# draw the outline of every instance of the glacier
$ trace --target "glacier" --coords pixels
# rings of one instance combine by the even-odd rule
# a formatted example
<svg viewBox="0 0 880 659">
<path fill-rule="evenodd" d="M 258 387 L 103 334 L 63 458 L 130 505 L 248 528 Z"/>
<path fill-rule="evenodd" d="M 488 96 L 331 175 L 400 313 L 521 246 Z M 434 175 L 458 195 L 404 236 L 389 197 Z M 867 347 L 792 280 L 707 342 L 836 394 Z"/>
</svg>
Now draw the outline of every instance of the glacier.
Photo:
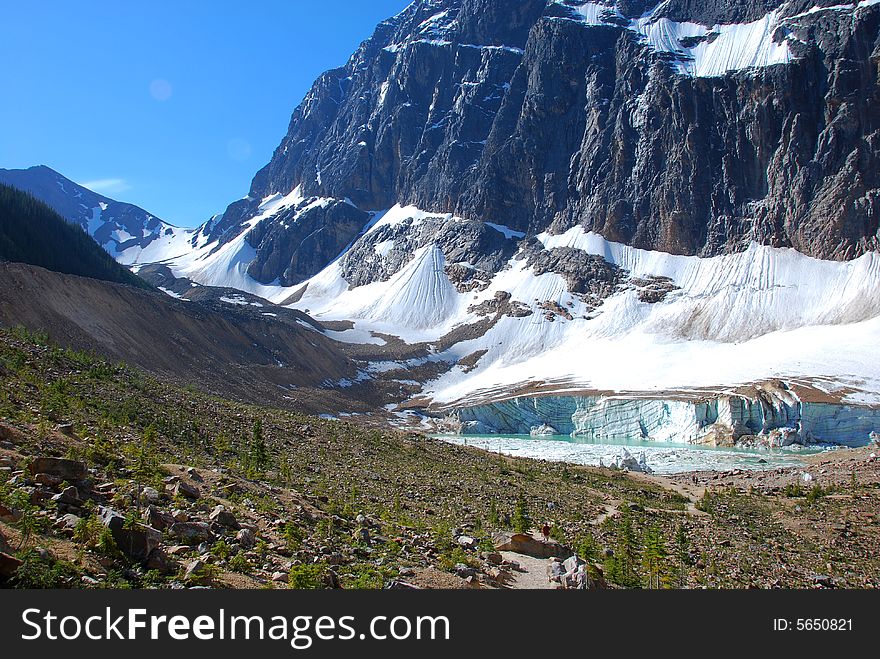
<svg viewBox="0 0 880 659">
<path fill-rule="evenodd" d="M 794 444 L 836 444 L 848 446 L 862 446 L 868 443 L 871 432 L 880 427 L 880 409 L 825 403 L 802 402 L 790 392 L 782 390 L 751 397 L 743 395 L 723 395 L 701 400 L 661 398 L 635 398 L 620 396 L 560 396 L 520 397 L 473 406 L 456 407 L 451 414 L 459 424 L 459 432 L 466 434 L 529 434 L 534 427 L 551 426 L 560 433 L 591 442 L 610 442 L 647 441 L 661 443 L 706 444 L 712 446 L 732 446 L 740 444 L 777 448 Z"/>
</svg>

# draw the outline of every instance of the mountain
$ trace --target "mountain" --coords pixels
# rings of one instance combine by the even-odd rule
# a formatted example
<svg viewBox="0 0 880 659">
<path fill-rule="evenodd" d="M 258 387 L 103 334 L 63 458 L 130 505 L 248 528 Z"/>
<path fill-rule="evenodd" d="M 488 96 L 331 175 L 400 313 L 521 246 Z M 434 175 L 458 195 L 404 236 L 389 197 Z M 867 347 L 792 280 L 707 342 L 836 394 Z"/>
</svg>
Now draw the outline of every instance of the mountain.
<svg viewBox="0 0 880 659">
<path fill-rule="evenodd" d="M 357 379 L 357 365 L 340 349 L 341 345 L 322 335 L 322 327 L 298 311 L 272 308 L 267 302 L 250 299 L 231 305 L 213 297 L 207 288 L 178 299 L 154 290 L 143 290 L 96 279 L 57 273 L 25 263 L 0 263 L 0 328 L 22 326 L 46 335 L 53 343 L 101 355 L 113 361 L 122 361 L 173 382 L 237 400 L 316 413 L 339 410 L 367 410 L 379 407 L 368 389 L 337 385 Z"/>
<path fill-rule="evenodd" d="M 249 193 L 202 227 L 187 254 L 163 259 L 169 291 L 194 283 L 235 288 L 308 313 L 323 323 L 346 321 L 333 338 L 361 346 L 419 346 L 419 357 L 374 359 L 364 374 L 419 368 L 421 393 L 402 403 L 488 430 L 519 431 L 553 419 L 572 432 L 590 435 L 600 428 L 648 437 L 685 436 L 699 442 L 710 435 L 774 437 L 779 442 L 839 437 L 862 442 L 880 401 L 880 244 L 880 1 L 798 0 L 602 0 L 419 0 L 379 26 L 344 65 L 320 76 L 295 112 L 271 161 L 255 175 Z"/>
<path fill-rule="evenodd" d="M 79 226 L 110 254 L 120 262 L 126 265 L 145 261 L 150 262 L 185 253 L 192 249 L 197 230 L 183 229 L 170 225 L 137 206 L 117 201 L 96 193 L 68 179 L 48 167 L 42 165 L 23 169 L 0 169 L 0 183 L 28 192 L 44 202 L 70 223 Z"/>
<path fill-rule="evenodd" d="M 44 267 L 59 272 L 83 276 L 145 288 L 149 285 L 116 262 L 87 235 L 79 229 L 66 223 L 64 219 L 45 204 L 30 195 L 15 188 L 0 184 L 0 261 L 21 262 Z"/>
<path fill-rule="evenodd" d="M 877 248 L 880 108 L 877 86 L 879 8 L 875 0 L 858 2 L 745 0 L 705 3 L 682 0 L 586 3 L 527 0 L 515 4 L 494 0 L 422 0 L 381 25 L 343 67 L 322 74 L 293 115 L 287 133 L 270 162 L 255 177 L 248 197 L 231 205 L 211 236 L 237 235 L 258 214 L 265 199 L 297 190 L 301 199 L 322 198 L 320 205 L 286 207 L 283 214 L 253 230 L 247 243 L 256 250 L 247 272 L 260 283 L 294 284 L 314 274 L 356 238 L 369 213 L 398 204 L 506 226 L 531 236 L 547 230 L 557 235 L 577 225 L 633 247 L 703 257 L 744 250 L 750 242 L 793 248 L 815 258 L 850 259 Z M 507 255 L 499 242 L 491 252 Z"/>
</svg>

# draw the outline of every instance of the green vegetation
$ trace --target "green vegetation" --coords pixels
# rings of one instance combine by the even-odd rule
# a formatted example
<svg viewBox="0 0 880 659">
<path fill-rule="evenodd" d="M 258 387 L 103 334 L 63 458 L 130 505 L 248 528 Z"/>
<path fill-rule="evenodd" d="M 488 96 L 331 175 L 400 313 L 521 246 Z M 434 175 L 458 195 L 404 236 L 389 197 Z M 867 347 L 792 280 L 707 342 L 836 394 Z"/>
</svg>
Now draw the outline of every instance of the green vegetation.
<svg viewBox="0 0 880 659">
<path fill-rule="evenodd" d="M 126 516 L 125 529 L 138 530 L 149 513 L 138 502 L 138 489 L 151 484 L 165 499 L 156 507 L 165 515 L 177 507 L 197 521 L 207 521 L 209 511 L 219 503 L 257 536 L 241 544 L 234 529 L 215 532 L 204 574 L 191 575 L 194 583 L 275 588 L 270 576 L 292 564 L 290 588 L 317 588 L 336 582 L 350 588 L 380 588 L 399 577 L 400 568 L 434 567 L 454 572 L 460 563 L 475 568 L 486 578 L 492 532 L 503 529 L 527 531 L 536 523 L 550 522 L 553 538 L 577 550 L 595 577 L 615 587 L 648 588 L 772 585 L 782 556 L 786 558 L 785 585 L 807 585 L 830 564 L 859 586 L 880 572 L 880 563 L 870 553 L 873 525 L 872 482 L 815 485 L 809 490 L 795 483 L 783 492 L 710 488 L 696 506 L 708 515 L 690 515 L 685 497 L 652 482 L 609 471 L 493 455 L 411 434 L 386 431 L 224 400 L 154 379 L 140 371 L 86 353 L 52 346 L 42 332 L 0 328 L 0 416 L 4 425 L 23 431 L 15 438 L 16 469 L 22 469 L 27 455 L 54 455 L 83 460 L 95 471 L 93 481 L 107 486 L 109 504 Z M 33 498 L 18 478 L 14 485 L 0 479 L 0 503 L 14 511 L 16 522 L 4 523 L 8 552 L 28 557 L 18 583 L 60 586 L 167 587 L 198 557 L 195 549 L 167 553 L 172 565 L 164 572 L 121 557 L 111 535 L 87 505 L 74 529 L 49 528 L 59 512 L 52 501 Z M 164 476 L 186 477 L 191 465 L 205 478 L 199 501 L 171 495 Z M 46 557 L 46 550 L 55 551 L 65 542 L 76 565 Z M 842 527 L 829 536 L 801 534 L 800 528 L 828 529 L 829 520 Z M 461 533 L 476 538 L 477 548 L 465 550 L 454 542 Z M 166 528 L 163 547 L 180 543 Z M 853 505 L 863 506 L 864 514 L 847 515 Z M 73 429 L 63 434 L 54 429 L 61 422 Z M 593 520 L 615 508 L 598 526 Z"/>
<path fill-rule="evenodd" d="M 75 585 L 81 575 L 81 571 L 74 565 L 66 561 L 56 561 L 50 557 L 45 558 L 33 548 L 17 553 L 17 558 L 22 561 L 22 565 L 17 569 L 13 582 L 14 587 L 29 589 L 43 589 L 68 588 Z"/>
<path fill-rule="evenodd" d="M 288 586 L 293 589 L 304 590 L 311 590 L 323 588 L 325 585 L 325 577 L 327 573 L 327 566 L 323 563 L 316 563 L 305 565 L 296 565 L 291 568 L 288 579 Z"/>
<path fill-rule="evenodd" d="M 513 529 L 518 533 L 526 533 L 530 530 L 532 523 L 528 510 L 526 499 L 521 493 L 517 498 L 514 513 L 512 520 L 513 524 Z"/>
<path fill-rule="evenodd" d="M 623 587 L 638 588 L 641 584 L 641 576 L 639 570 L 641 555 L 640 539 L 634 526 L 632 514 L 628 509 L 624 509 L 618 518 L 608 518 L 605 523 L 611 528 L 616 539 L 616 543 L 612 555 L 607 557 L 605 563 L 605 576 L 612 582 Z"/>
</svg>

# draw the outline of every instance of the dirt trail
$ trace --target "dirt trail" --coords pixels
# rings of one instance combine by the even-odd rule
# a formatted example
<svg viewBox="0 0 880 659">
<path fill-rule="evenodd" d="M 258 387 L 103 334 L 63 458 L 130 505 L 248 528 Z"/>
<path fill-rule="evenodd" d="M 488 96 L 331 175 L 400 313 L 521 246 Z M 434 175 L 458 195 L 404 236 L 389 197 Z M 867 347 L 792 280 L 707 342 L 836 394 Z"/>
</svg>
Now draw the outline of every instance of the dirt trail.
<svg viewBox="0 0 880 659">
<path fill-rule="evenodd" d="M 521 571 L 512 571 L 510 580 L 505 585 L 510 589 L 554 589 L 557 585 L 550 582 L 547 576 L 548 559 L 541 559 L 514 552 L 504 551 L 502 555 L 505 560 L 517 562 L 521 567 Z"/>
<path fill-rule="evenodd" d="M 704 495 L 707 488 L 701 484 L 682 483 L 666 476 L 641 474 L 636 472 L 630 472 L 630 477 L 636 480 L 640 480 L 660 485 L 666 489 L 670 489 L 687 498 L 688 501 L 686 513 L 696 516 L 702 516 L 707 514 L 697 509 L 696 504 Z"/>
</svg>

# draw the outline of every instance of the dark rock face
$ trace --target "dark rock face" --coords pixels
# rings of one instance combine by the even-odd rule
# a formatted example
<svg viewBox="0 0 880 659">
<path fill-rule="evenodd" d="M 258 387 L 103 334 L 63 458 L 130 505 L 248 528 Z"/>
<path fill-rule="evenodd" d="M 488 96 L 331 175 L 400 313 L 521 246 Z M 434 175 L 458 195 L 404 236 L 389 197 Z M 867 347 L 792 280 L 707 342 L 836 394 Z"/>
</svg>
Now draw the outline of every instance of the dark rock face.
<svg viewBox="0 0 880 659">
<path fill-rule="evenodd" d="M 87 478 L 88 474 L 87 465 L 82 462 L 68 459 L 51 457 L 37 457 L 32 460 L 28 467 L 29 472 L 34 475 L 41 474 L 46 474 L 50 476 L 54 476 L 61 480 L 78 481 Z"/>
<path fill-rule="evenodd" d="M 101 523 L 110 530 L 118 548 L 127 556 L 138 561 L 146 561 L 152 552 L 160 546 L 163 535 L 156 529 L 140 524 L 132 526 L 127 525 L 125 517 L 110 508 L 99 508 L 98 512 Z"/>
<path fill-rule="evenodd" d="M 337 257 L 359 234 L 369 219 L 370 214 L 360 210 L 348 203 L 333 200 L 326 203 L 301 204 L 257 225 L 247 236 L 248 242 L 257 249 L 256 257 L 249 267 L 248 273 L 258 281 L 271 282 L 277 278 L 280 284 L 287 286 L 300 282 L 317 273 L 328 263 Z"/>
<path fill-rule="evenodd" d="M 214 237 L 236 233 L 265 197 L 301 186 L 302 196 L 337 199 L 301 224 L 280 228 L 281 217 L 259 225 L 248 238 L 258 253 L 249 273 L 262 282 L 295 283 L 315 273 L 357 237 L 367 217 L 341 200 L 369 212 L 401 203 L 478 222 L 496 222 L 532 236 L 542 231 L 557 233 L 577 225 L 639 248 L 705 256 L 741 250 L 750 241 L 790 247 L 819 258 L 848 259 L 877 248 L 880 213 L 880 6 L 804 13 L 817 3 L 813 0 L 784 4 L 779 0 L 670 0 L 655 12 L 657 16 L 707 25 L 754 22 L 776 10 L 772 42 L 789 47 L 791 63 L 730 72 L 717 77 L 693 77 L 676 72 L 670 53 L 655 52 L 626 25 L 659 4 L 650 0 L 621 0 L 605 25 L 588 25 L 577 18 L 575 1 L 421 0 L 379 26 L 344 66 L 323 74 L 293 114 L 288 130 L 270 162 L 254 178 L 249 198 L 233 204 L 213 229 Z M 353 286 L 389 277 L 424 240 L 418 230 L 406 239 L 390 230 L 350 252 L 345 276 Z M 463 246 L 492 234 L 456 228 L 456 247 L 442 247 L 449 263 L 454 249 L 480 270 L 496 271 L 509 250 L 495 240 Z M 379 259 L 369 253 L 378 242 L 395 239 L 394 247 Z"/>
<path fill-rule="evenodd" d="M 447 215 L 418 222 L 407 220 L 393 226 L 380 226 L 355 244 L 346 254 L 342 261 L 343 276 L 354 287 L 377 281 L 385 281 L 407 263 L 417 249 L 433 244 L 437 245 L 444 254 L 449 270 L 459 264 L 467 264 L 466 271 L 453 280 L 472 282 L 481 278 L 490 279 L 490 274 L 500 269 L 516 250 L 516 243 L 498 230 L 482 222 L 461 220 Z"/>
</svg>

